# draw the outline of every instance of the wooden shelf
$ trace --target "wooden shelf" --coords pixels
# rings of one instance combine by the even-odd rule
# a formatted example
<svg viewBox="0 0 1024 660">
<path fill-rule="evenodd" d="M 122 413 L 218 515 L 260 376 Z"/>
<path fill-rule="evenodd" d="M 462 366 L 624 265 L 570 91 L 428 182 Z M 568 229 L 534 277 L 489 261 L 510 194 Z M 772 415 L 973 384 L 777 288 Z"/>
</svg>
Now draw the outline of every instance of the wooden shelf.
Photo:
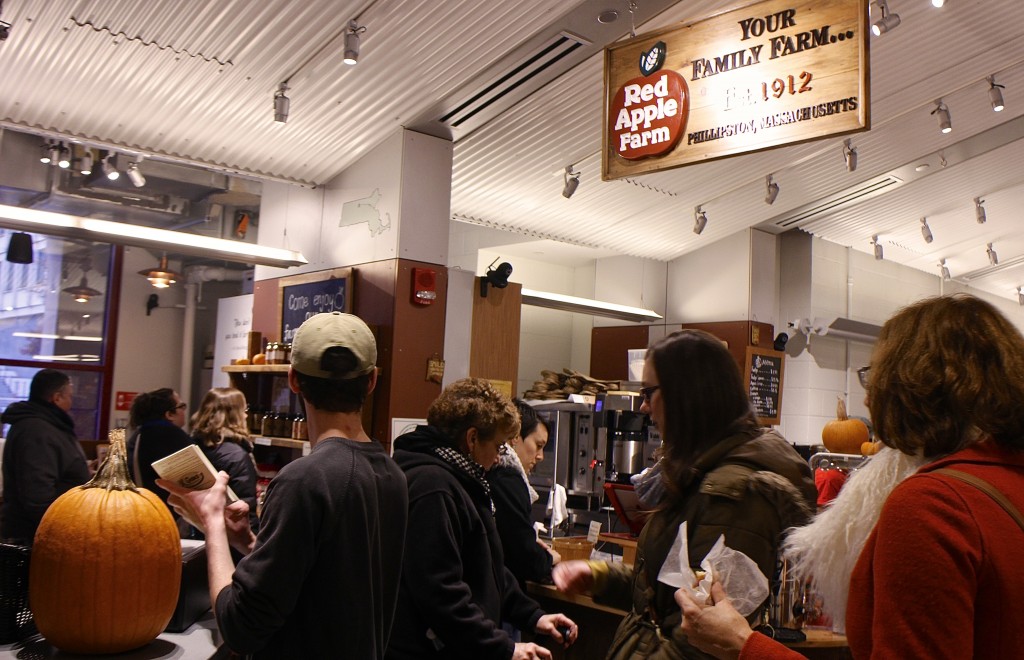
<svg viewBox="0 0 1024 660">
<path fill-rule="evenodd" d="M 308 440 L 302 440 L 280 437 L 252 436 L 252 441 L 255 445 L 264 446 L 273 446 L 294 449 L 303 449 L 307 448 L 311 445 Z"/>
<path fill-rule="evenodd" d="M 226 373 L 275 373 L 286 374 L 291 366 L 287 364 L 275 364 L 273 365 L 234 365 L 222 366 L 222 371 Z"/>
</svg>

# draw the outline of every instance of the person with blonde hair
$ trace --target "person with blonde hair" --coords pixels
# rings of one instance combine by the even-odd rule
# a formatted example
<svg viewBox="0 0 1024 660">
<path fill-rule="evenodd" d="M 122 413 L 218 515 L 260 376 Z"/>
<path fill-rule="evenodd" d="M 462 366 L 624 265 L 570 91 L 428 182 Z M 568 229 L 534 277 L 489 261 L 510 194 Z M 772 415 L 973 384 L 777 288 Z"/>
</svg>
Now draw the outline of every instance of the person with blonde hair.
<svg viewBox="0 0 1024 660">
<path fill-rule="evenodd" d="M 421 426 L 395 440 L 395 459 L 406 475 L 409 491 L 408 538 L 412 544 L 405 554 L 394 628 L 386 659 L 392 660 L 472 658 L 478 660 L 526 660 L 552 658 L 550 650 L 532 643 L 516 643 L 500 625 L 504 619 L 519 629 L 549 636 L 566 647 L 576 639 L 577 626 L 564 614 L 545 614 L 537 603 L 523 593 L 512 573 L 505 567 L 501 541 L 494 520 L 494 503 L 485 472 L 496 465 L 508 442 L 519 435 L 520 420 L 516 405 L 484 379 L 467 378 L 451 383 L 431 405 L 427 414 L 428 426 Z"/>
<path fill-rule="evenodd" d="M 1019 558 L 1024 538 L 1024 440 L 1024 336 L 993 305 L 966 294 L 922 300 L 899 311 L 883 326 L 869 365 L 859 370 L 875 430 L 886 447 L 854 473 L 830 507 L 785 542 L 804 575 L 834 575 L 840 586 L 825 594 L 825 606 L 835 614 L 845 613 L 845 631 L 853 658 L 1019 658 L 1024 644 L 1024 602 L 1024 575 Z M 792 659 L 803 656 L 750 629 L 720 586 L 715 586 L 712 603 L 701 607 L 682 589 L 675 595 L 685 615 L 680 629 L 695 646 L 720 658 Z"/>
<path fill-rule="evenodd" d="M 190 421 L 193 441 L 201 448 L 216 470 L 226 472 L 229 476 L 228 486 L 241 499 L 249 505 L 249 522 L 254 532 L 258 531 L 257 502 L 257 483 L 258 477 L 252 452 L 253 448 L 246 420 L 246 399 L 241 391 L 230 387 L 219 387 L 208 390 Z"/>
</svg>

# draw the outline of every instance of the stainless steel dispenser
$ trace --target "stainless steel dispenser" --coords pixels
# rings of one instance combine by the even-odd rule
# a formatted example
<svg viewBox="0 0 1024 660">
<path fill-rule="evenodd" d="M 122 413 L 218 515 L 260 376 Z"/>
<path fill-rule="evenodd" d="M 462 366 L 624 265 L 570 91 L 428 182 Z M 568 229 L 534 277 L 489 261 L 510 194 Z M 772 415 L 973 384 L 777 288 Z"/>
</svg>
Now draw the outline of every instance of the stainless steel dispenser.
<svg viewBox="0 0 1024 660">
<path fill-rule="evenodd" d="M 653 447 L 648 444 L 648 434 L 649 420 L 646 414 L 639 411 L 643 401 L 642 396 L 630 394 L 607 394 L 599 397 L 597 404 L 599 423 L 598 435 L 606 446 L 610 448 L 610 463 L 605 477 L 610 481 L 628 483 L 628 478 L 653 464 Z"/>
</svg>

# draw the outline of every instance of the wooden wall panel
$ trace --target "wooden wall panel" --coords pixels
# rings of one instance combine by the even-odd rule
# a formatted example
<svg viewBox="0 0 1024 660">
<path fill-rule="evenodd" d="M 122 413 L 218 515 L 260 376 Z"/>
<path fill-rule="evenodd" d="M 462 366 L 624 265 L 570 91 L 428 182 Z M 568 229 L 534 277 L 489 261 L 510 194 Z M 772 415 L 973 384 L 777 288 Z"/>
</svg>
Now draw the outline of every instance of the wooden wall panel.
<svg viewBox="0 0 1024 660">
<path fill-rule="evenodd" d="M 487 298 L 479 295 L 479 277 L 474 288 L 472 330 L 469 372 L 470 376 L 510 382 L 514 395 L 517 381 L 522 297 L 520 283 L 510 283 L 503 290 L 489 287 Z"/>
<path fill-rule="evenodd" d="M 727 343 L 730 351 L 742 372 L 745 368 L 746 346 L 753 346 L 765 349 L 772 349 L 774 340 L 774 333 L 772 324 L 744 320 L 736 321 L 682 324 L 682 329 L 694 329 L 706 331 Z"/>
<path fill-rule="evenodd" d="M 617 326 L 615 327 L 596 327 L 592 328 L 590 367 L 590 376 L 603 380 L 628 380 L 628 365 L 627 350 L 645 348 L 649 345 L 649 326 Z"/>
</svg>

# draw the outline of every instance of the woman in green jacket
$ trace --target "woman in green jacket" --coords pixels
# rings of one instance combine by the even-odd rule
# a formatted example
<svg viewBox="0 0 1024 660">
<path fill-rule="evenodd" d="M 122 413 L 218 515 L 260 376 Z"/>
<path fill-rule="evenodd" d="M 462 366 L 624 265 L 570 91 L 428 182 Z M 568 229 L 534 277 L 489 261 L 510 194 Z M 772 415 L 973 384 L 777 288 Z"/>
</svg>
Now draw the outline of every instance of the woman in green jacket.
<svg viewBox="0 0 1024 660">
<path fill-rule="evenodd" d="M 573 561 L 557 564 L 552 575 L 558 589 L 569 593 L 590 592 L 596 601 L 628 610 L 607 655 L 610 660 L 708 658 L 688 643 L 679 626 L 682 617 L 673 596 L 676 588 L 656 581 L 682 522 L 687 522 L 689 563 L 695 569 L 723 533 L 726 546 L 749 556 L 768 579 L 773 575 L 782 532 L 789 527 L 807 522 L 817 496 L 809 466 L 778 433 L 760 426 L 752 410 L 735 360 L 720 340 L 703 331 L 683 330 L 656 342 L 647 352 L 643 375 L 643 412 L 648 413 L 663 437 L 662 459 L 653 477 L 658 482 L 639 486 L 645 490 L 661 491 L 657 505 L 639 537 L 634 568 L 618 563 Z"/>
</svg>

